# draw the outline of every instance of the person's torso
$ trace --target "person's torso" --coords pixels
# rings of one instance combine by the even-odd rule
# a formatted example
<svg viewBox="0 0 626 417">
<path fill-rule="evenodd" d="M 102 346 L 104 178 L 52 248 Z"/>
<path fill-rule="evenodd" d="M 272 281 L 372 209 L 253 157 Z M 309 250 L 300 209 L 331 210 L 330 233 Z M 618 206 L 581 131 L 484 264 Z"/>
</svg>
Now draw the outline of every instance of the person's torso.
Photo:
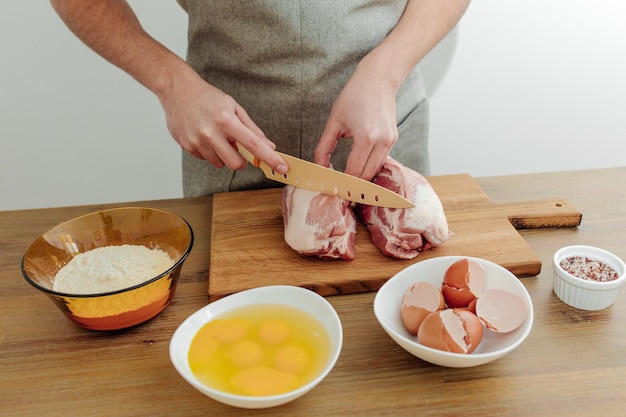
<svg viewBox="0 0 626 417">
<path fill-rule="evenodd" d="M 312 161 L 314 150 L 323 131 L 333 104 L 360 60 L 386 37 L 400 19 L 406 5 L 407 0 L 359 0 L 352 1 L 320 0 L 299 1 L 295 0 L 178 0 L 189 13 L 188 46 L 187 61 L 206 81 L 230 95 L 246 110 L 252 119 L 277 146 L 278 151 Z M 405 82 L 398 95 L 398 120 L 402 121 L 426 97 L 417 67 Z M 351 145 L 350 141 L 339 141 L 331 161 L 336 169 L 343 170 Z M 235 173 L 232 182 L 246 184 L 246 175 L 257 175 L 245 170 Z"/>
</svg>

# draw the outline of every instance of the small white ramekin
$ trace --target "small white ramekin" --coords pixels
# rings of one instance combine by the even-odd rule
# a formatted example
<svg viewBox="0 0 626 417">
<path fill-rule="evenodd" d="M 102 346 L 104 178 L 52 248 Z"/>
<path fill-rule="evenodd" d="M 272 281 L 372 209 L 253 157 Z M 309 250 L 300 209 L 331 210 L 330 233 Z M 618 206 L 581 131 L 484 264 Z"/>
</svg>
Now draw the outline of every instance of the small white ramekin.
<svg viewBox="0 0 626 417">
<path fill-rule="evenodd" d="M 614 301 L 621 287 L 626 281 L 626 265 L 623 260 L 612 253 L 596 247 L 580 245 L 565 246 L 558 250 L 553 257 L 553 265 L 554 273 L 553 290 L 557 297 L 570 306 L 583 310 L 601 310 L 610 306 Z M 561 268 L 560 261 L 573 256 L 584 256 L 605 263 L 617 272 L 618 278 L 612 281 L 602 282 L 582 279 L 568 273 Z"/>
</svg>

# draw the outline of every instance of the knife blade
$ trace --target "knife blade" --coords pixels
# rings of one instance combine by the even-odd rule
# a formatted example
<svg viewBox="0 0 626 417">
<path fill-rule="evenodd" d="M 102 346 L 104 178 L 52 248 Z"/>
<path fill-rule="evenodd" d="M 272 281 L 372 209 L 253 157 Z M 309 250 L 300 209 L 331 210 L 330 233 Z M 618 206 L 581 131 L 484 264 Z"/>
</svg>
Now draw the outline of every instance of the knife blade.
<svg viewBox="0 0 626 417">
<path fill-rule="evenodd" d="M 282 183 L 319 192 L 324 194 L 336 196 L 357 203 L 375 206 L 393 208 L 411 208 L 416 207 L 413 203 L 400 195 L 381 186 L 354 176 L 309 162 L 283 153 L 277 152 L 288 164 L 289 168 L 286 174 L 275 173 L 272 168 L 249 152 L 245 147 L 238 142 L 234 142 L 235 149 L 252 165 L 261 169 L 267 178 Z"/>
</svg>

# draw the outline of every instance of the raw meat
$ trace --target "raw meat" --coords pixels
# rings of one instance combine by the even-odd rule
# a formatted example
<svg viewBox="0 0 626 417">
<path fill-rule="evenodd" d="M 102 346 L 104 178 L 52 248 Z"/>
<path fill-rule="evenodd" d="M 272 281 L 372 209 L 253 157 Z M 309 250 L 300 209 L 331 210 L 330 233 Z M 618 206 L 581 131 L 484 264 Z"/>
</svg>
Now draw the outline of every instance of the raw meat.
<svg viewBox="0 0 626 417">
<path fill-rule="evenodd" d="M 281 205 L 284 224 L 284 237 L 287 244 L 296 251 L 306 256 L 316 256 L 323 259 L 337 259 L 352 260 L 355 256 L 356 217 L 350 206 L 350 202 L 335 196 L 331 196 L 308 190 L 287 185 L 283 189 L 281 196 Z"/>
<path fill-rule="evenodd" d="M 409 209 L 398 209 L 361 205 L 357 205 L 357 211 L 361 220 L 365 223 L 369 231 L 372 242 L 386 256 L 403 259 L 414 259 L 420 252 L 442 244 L 448 240 L 451 235 L 441 201 L 426 179 L 415 171 L 404 166 L 390 157 L 386 163 L 372 181 L 403 196 L 414 203 L 416 207 Z"/>
</svg>

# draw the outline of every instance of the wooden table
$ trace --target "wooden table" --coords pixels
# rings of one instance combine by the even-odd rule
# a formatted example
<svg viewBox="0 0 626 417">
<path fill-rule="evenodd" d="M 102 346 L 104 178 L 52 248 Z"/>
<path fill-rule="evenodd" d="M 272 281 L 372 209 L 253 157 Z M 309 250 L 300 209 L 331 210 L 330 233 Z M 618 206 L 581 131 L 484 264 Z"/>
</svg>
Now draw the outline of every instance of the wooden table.
<svg viewBox="0 0 626 417">
<path fill-rule="evenodd" d="M 477 181 L 495 203 L 555 197 L 565 197 L 584 214 L 579 229 L 549 229 L 520 232 L 544 263 L 538 277 L 521 278 L 535 304 L 535 324 L 529 337 L 516 351 L 493 363 L 474 368 L 456 369 L 433 366 L 412 356 L 393 343 L 377 323 L 372 310 L 373 293 L 329 297 L 344 325 L 344 348 L 336 367 L 317 388 L 294 402 L 274 409 L 252 411 L 226 407 L 198 393 L 178 375 L 169 360 L 168 345 L 173 331 L 189 315 L 207 303 L 211 197 L 142 202 L 147 205 L 173 210 L 188 219 L 197 237 L 193 250 L 185 264 L 174 302 L 155 319 L 131 329 L 111 333 L 82 330 L 67 320 L 46 297 L 24 282 L 20 269 L 21 256 L 31 241 L 56 223 L 106 206 L 91 206 L 0 212 L 0 416 L 132 416 L 327 415 L 494 416 L 498 415 L 583 416 L 626 416 L 626 289 L 622 290 L 613 306 L 600 312 L 577 311 L 558 300 L 552 291 L 552 255 L 561 245 L 586 244 L 601 246 L 626 260 L 626 167 L 609 169 L 482 178 Z"/>
</svg>

